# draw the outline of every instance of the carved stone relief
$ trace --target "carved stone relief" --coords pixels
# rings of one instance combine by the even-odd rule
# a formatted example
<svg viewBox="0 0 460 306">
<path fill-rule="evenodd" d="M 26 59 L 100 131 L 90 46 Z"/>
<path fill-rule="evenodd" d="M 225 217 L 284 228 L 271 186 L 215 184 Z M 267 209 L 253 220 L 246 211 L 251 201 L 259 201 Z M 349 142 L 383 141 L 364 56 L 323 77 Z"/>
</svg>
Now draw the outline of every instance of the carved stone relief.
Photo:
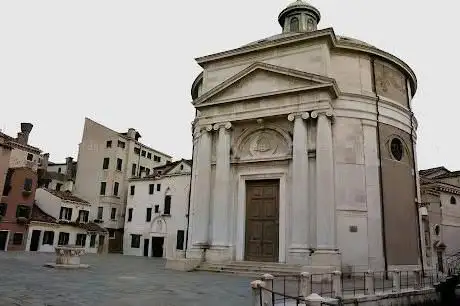
<svg viewBox="0 0 460 306">
<path fill-rule="evenodd" d="M 290 136 L 287 132 L 280 128 L 275 126 L 269 126 L 261 125 L 263 126 L 245 129 L 238 138 L 232 149 L 234 153 L 234 158 L 238 160 L 267 159 L 281 157 L 287 157 L 291 155 L 292 141 Z"/>
</svg>

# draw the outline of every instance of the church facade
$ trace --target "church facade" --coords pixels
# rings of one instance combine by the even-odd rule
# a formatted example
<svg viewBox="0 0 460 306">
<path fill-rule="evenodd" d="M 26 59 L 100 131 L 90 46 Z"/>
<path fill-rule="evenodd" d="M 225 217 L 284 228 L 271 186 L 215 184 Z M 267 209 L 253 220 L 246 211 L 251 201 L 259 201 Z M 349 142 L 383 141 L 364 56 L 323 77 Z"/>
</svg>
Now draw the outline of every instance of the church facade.
<svg viewBox="0 0 460 306">
<path fill-rule="evenodd" d="M 335 35 L 333 28 L 317 29 L 321 14 L 314 6 L 298 0 L 284 9 L 278 17 L 282 33 L 238 48 L 198 58 L 203 71 L 194 82 L 192 88 L 193 104 L 197 111 L 193 126 L 193 162 L 190 203 L 190 223 L 186 256 L 188 260 L 199 262 L 224 262 L 239 261 L 274 262 L 330 269 L 351 268 L 356 271 L 420 267 L 423 247 L 419 238 L 419 198 L 415 149 L 417 123 L 411 110 L 411 102 L 417 87 L 416 76 L 409 66 L 397 57 L 359 40 Z"/>
</svg>

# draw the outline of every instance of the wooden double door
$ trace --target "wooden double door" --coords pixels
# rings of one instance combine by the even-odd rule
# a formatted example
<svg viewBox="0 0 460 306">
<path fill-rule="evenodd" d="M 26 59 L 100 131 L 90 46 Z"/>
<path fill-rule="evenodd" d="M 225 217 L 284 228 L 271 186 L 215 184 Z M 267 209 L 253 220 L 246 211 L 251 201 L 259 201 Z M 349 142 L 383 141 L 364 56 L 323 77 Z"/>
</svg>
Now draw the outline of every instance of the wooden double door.
<svg viewBox="0 0 460 306">
<path fill-rule="evenodd" d="M 256 181 L 246 181 L 246 215 L 245 238 L 245 260 L 249 261 L 270 262 L 278 262 L 279 256 L 279 180 L 260 180 Z"/>
</svg>

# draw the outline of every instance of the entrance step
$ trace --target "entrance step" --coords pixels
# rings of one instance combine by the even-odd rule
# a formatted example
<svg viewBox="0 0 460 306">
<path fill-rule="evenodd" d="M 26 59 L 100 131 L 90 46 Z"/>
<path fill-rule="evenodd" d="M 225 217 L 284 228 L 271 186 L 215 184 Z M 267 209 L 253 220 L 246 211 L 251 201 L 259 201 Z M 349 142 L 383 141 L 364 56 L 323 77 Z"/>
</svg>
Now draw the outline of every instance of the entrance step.
<svg viewBox="0 0 460 306">
<path fill-rule="evenodd" d="M 279 263 L 255 262 L 237 262 L 215 263 L 208 263 L 204 262 L 197 269 L 198 271 L 217 272 L 221 273 L 242 275 L 249 276 L 253 276 L 259 277 L 266 273 L 270 274 L 274 276 L 299 276 L 303 269 L 302 265 L 285 264 Z"/>
</svg>

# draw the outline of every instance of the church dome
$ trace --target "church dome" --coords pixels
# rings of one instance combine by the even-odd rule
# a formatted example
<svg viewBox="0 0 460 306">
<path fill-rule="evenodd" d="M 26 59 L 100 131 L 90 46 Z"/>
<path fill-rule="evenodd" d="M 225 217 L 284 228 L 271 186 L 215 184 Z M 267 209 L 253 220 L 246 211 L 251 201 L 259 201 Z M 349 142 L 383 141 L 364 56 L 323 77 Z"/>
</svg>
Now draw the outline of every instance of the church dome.
<svg viewBox="0 0 460 306">
<path fill-rule="evenodd" d="M 284 8 L 281 12 L 278 17 L 278 21 L 283 28 L 283 32 L 307 32 L 316 30 L 317 25 L 321 19 L 321 15 L 318 9 L 306 2 L 302 0 L 298 0 L 288 5 L 285 9 Z"/>
</svg>

